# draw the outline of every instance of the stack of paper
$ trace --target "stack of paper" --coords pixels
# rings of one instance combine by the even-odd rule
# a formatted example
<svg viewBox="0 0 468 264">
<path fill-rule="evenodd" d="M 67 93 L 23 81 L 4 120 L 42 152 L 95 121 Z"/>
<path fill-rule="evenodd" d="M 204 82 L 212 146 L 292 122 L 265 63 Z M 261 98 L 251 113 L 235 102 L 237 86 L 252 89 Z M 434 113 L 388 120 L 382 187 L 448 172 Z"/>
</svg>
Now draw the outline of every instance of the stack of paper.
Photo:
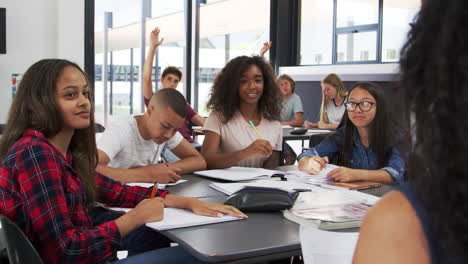
<svg viewBox="0 0 468 264">
<path fill-rule="evenodd" d="M 322 263 L 337 264 L 345 264 L 352 263 L 353 254 L 360 234 L 356 232 L 348 233 L 324 231 L 312 226 L 300 226 L 300 237 L 302 252 L 304 259 L 304 263 L 309 264 L 318 264 Z"/>
<path fill-rule="evenodd" d="M 314 191 L 312 192 L 320 191 L 324 191 L 324 189 L 319 187 L 304 183 L 300 182 L 290 181 L 284 181 L 262 180 L 258 180 L 256 181 L 236 183 L 211 183 L 209 186 L 228 195 L 231 195 L 236 192 L 246 187 L 254 187 L 275 188 L 280 189 L 288 192 L 303 191 Z"/>
<path fill-rule="evenodd" d="M 164 216 L 162 221 L 156 222 L 147 223 L 146 226 L 150 227 L 156 230 L 166 230 L 194 226 L 210 224 L 230 221 L 241 220 L 240 218 L 233 217 L 229 215 L 225 215 L 222 217 L 214 217 L 204 216 L 198 215 L 190 211 L 184 209 L 172 208 L 164 208 Z M 129 212 L 133 208 L 121 208 L 113 207 L 112 210 L 125 212 Z"/>
<path fill-rule="evenodd" d="M 374 196 L 356 191 L 342 190 L 329 190 L 322 192 L 318 192 L 312 193 L 308 192 L 300 193 L 292 208 L 283 212 L 284 217 L 299 224 L 317 226 L 321 229 L 326 230 L 357 227 L 361 224 L 371 205 L 378 201 L 379 197 Z"/>
<path fill-rule="evenodd" d="M 194 172 L 194 174 L 207 177 L 212 178 L 230 181 L 239 181 L 252 180 L 260 178 L 270 177 L 275 174 L 285 174 L 285 172 L 265 169 L 261 168 L 239 167 L 232 167 L 225 169 L 221 169 L 198 171 Z"/>
</svg>

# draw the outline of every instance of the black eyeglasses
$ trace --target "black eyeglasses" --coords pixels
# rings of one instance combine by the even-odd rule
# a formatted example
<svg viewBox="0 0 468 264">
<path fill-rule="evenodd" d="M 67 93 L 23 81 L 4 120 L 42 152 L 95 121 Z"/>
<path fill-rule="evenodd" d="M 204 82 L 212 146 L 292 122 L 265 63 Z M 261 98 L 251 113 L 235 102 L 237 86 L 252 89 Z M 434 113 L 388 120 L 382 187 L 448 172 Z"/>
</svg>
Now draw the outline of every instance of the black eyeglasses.
<svg viewBox="0 0 468 264">
<path fill-rule="evenodd" d="M 346 108 L 347 111 L 354 112 L 359 105 L 360 110 L 364 112 L 370 111 L 374 104 L 376 103 L 374 102 L 368 101 L 364 101 L 362 102 L 357 103 L 355 102 L 348 102 L 345 104 Z"/>
</svg>

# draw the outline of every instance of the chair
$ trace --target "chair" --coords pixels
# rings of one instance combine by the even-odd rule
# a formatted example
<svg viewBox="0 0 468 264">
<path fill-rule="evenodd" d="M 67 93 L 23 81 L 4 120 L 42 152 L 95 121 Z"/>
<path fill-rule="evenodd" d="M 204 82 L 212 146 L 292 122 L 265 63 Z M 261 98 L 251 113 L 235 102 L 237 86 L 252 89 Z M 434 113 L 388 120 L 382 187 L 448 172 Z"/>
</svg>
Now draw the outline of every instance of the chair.
<svg viewBox="0 0 468 264">
<path fill-rule="evenodd" d="M 19 227 L 6 217 L 0 214 L 0 263 L 19 264 L 23 263 L 34 264 L 42 264 L 43 262 L 33 246 L 28 239 L 19 228 Z"/>
</svg>

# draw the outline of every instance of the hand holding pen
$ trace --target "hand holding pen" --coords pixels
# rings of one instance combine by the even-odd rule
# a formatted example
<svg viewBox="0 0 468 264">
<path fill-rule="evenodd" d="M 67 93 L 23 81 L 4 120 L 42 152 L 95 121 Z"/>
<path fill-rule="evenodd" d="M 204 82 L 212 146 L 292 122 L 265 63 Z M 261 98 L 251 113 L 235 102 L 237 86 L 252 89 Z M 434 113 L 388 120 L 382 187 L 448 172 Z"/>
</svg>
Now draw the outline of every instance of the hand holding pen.
<svg viewBox="0 0 468 264">
<path fill-rule="evenodd" d="M 150 165 L 149 167 L 151 168 L 150 173 L 148 176 L 148 182 L 169 183 L 177 182 L 181 177 L 179 174 L 181 172 L 181 168 L 171 167 L 166 163 L 160 163 L 158 164 Z"/>
<path fill-rule="evenodd" d="M 249 120 L 249 124 L 250 124 L 258 139 L 253 142 L 250 146 L 243 150 L 247 153 L 247 156 L 269 156 L 272 154 L 273 148 L 270 143 L 269 141 L 263 139 L 263 138 L 258 131 L 252 121 Z"/>
<path fill-rule="evenodd" d="M 308 156 L 302 157 L 299 161 L 299 169 L 306 172 L 310 174 L 316 175 L 317 174 L 326 167 L 328 162 L 329 162 L 328 157 L 323 157 L 322 159 L 314 147 L 310 150 L 313 154 L 314 155 L 312 157 Z"/>
</svg>

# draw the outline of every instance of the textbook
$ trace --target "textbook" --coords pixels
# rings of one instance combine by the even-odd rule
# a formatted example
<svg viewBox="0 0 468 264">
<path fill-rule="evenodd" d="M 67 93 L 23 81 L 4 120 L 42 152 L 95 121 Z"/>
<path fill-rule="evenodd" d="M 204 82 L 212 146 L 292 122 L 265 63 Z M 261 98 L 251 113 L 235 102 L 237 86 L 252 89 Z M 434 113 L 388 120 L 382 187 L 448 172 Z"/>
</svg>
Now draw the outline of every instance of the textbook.
<svg viewBox="0 0 468 264">
<path fill-rule="evenodd" d="M 225 169 L 219 169 L 198 171 L 194 172 L 194 174 L 206 177 L 230 181 L 239 181 L 252 180 L 260 178 L 268 178 L 274 175 L 284 175 L 286 172 L 260 168 L 240 167 L 234 167 L 236 166 Z"/>
<path fill-rule="evenodd" d="M 243 220 L 239 218 L 228 215 L 224 215 L 221 217 L 212 217 L 199 215 L 192 212 L 188 210 L 176 208 L 164 208 L 164 216 L 162 220 L 157 222 L 146 223 L 146 226 L 160 231 L 165 230 L 187 227 L 202 225 L 218 223 L 230 221 Z M 113 207 L 109 208 L 116 211 L 127 212 L 131 211 L 134 208 L 123 208 Z"/>
</svg>

